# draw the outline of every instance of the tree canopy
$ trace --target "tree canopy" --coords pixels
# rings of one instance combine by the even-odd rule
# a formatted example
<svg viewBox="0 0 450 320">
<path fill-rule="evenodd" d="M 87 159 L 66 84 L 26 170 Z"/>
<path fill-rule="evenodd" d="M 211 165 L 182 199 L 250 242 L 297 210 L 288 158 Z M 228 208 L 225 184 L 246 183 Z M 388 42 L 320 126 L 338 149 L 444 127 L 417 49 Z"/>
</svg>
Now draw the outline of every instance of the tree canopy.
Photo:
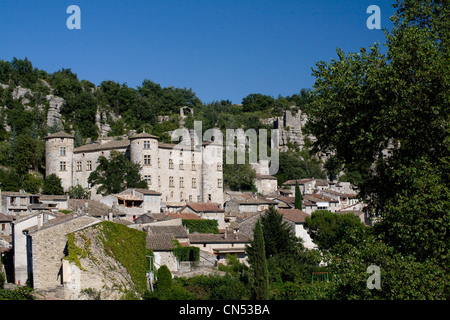
<svg viewBox="0 0 450 320">
<path fill-rule="evenodd" d="M 147 188 L 147 184 L 140 175 L 140 165 L 131 161 L 123 152 L 112 150 L 109 159 L 103 156 L 100 156 L 97 161 L 99 166 L 89 175 L 88 182 L 94 186 L 98 186 L 97 193 L 100 193 L 104 195 L 108 195 L 114 193 L 118 193 L 128 188 Z"/>
</svg>

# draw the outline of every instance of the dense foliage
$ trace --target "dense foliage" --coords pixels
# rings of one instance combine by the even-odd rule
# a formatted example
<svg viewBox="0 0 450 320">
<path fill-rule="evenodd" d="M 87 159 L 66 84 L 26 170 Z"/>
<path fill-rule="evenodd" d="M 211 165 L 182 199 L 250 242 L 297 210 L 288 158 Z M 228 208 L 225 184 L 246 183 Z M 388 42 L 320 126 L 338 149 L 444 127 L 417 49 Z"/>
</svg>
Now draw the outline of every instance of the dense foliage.
<svg viewBox="0 0 450 320">
<path fill-rule="evenodd" d="M 210 233 L 217 234 L 219 233 L 218 224 L 217 220 L 201 219 L 182 219 L 182 225 L 186 227 L 189 231 L 189 233 Z"/>
<path fill-rule="evenodd" d="M 120 192 L 128 188 L 143 188 L 147 189 L 147 183 L 142 178 L 140 174 L 140 165 L 131 161 L 125 154 L 125 153 L 112 150 L 109 158 L 102 156 L 99 157 L 97 161 L 99 163 L 96 169 L 89 175 L 88 182 L 94 186 L 98 186 L 97 192 L 106 195 Z"/>
</svg>

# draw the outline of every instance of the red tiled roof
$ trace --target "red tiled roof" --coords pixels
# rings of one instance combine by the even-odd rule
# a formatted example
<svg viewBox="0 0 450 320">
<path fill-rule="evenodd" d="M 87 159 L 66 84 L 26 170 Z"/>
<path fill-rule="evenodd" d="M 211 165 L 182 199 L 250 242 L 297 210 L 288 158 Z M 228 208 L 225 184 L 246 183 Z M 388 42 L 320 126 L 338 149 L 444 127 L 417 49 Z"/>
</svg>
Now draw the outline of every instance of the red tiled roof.
<svg viewBox="0 0 450 320">
<path fill-rule="evenodd" d="M 198 203 L 188 203 L 186 206 L 197 212 L 224 212 L 224 210 L 219 208 L 218 204 L 214 203 L 200 203 L 196 202 Z"/>
<path fill-rule="evenodd" d="M 305 222 L 305 218 L 310 215 L 298 209 L 277 209 L 278 212 L 283 215 L 284 218 L 289 220 L 295 223 L 301 223 Z"/>
<path fill-rule="evenodd" d="M 194 213 L 167 213 L 167 215 L 174 218 L 189 219 L 203 219 L 200 217 Z"/>
</svg>

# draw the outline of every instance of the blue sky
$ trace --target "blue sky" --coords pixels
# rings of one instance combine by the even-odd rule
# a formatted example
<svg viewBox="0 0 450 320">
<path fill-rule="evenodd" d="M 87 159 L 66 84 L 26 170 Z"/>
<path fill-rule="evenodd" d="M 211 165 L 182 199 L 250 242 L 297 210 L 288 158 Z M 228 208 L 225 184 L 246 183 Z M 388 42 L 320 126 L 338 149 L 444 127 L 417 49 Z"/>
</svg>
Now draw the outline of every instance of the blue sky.
<svg viewBox="0 0 450 320">
<path fill-rule="evenodd" d="M 311 70 L 319 60 L 328 61 L 336 57 L 336 47 L 348 52 L 355 52 L 376 42 L 384 43 L 385 37 L 381 30 L 369 30 L 366 26 L 368 5 L 378 5 L 381 10 L 381 27 L 390 30 L 392 25 L 388 18 L 393 14 L 392 1 L 383 0 L 309 1 L 203 0 L 189 1 L 161 0 L 157 1 L 147 0 L 0 0 L 0 59 L 10 61 L 13 57 L 30 59 L 35 67 L 51 72 L 70 67 L 82 79 L 89 80 L 97 85 L 107 79 L 137 87 L 145 79 L 149 79 L 166 87 L 170 86 L 191 88 L 203 102 L 226 99 L 239 104 L 249 93 L 261 93 L 276 97 L 296 94 L 303 88 L 312 88 L 314 81 Z M 65 24 L 70 15 L 66 11 L 69 5 L 78 5 L 81 10 L 81 30 L 69 30 Z"/>
</svg>

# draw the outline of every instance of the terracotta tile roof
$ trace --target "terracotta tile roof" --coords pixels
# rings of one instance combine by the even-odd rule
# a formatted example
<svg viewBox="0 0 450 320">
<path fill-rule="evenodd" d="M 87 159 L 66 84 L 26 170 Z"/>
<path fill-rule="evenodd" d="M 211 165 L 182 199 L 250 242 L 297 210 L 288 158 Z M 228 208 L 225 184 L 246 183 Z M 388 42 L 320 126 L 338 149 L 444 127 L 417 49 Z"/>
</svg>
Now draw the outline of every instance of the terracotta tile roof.
<svg viewBox="0 0 450 320">
<path fill-rule="evenodd" d="M 189 219 L 193 219 L 198 220 L 203 219 L 194 213 L 167 213 L 167 215 L 173 218 Z"/>
<path fill-rule="evenodd" d="M 188 203 L 186 206 L 197 212 L 224 212 L 225 210 L 219 208 L 219 205 L 215 203 L 203 203 L 198 202 L 194 203 Z"/>
<path fill-rule="evenodd" d="M 295 201 L 295 197 L 290 197 L 282 196 L 278 196 L 280 197 L 275 198 L 275 200 L 279 200 L 281 201 L 289 204 L 293 204 Z"/>
<path fill-rule="evenodd" d="M 283 215 L 284 218 L 291 221 L 295 223 L 304 223 L 307 216 L 309 216 L 308 214 L 298 209 L 277 209 L 278 212 Z"/>
</svg>

